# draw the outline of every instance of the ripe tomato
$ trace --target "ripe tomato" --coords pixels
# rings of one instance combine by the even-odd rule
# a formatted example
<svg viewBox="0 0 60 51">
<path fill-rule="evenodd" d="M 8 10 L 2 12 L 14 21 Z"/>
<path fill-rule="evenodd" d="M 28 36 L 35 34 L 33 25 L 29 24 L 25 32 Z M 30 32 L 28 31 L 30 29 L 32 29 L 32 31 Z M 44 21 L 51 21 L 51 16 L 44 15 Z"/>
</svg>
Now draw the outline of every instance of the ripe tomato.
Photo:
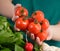
<svg viewBox="0 0 60 51">
<path fill-rule="evenodd" d="M 25 8 L 23 8 L 22 11 L 22 15 L 24 16 L 28 16 L 28 10 Z"/>
<path fill-rule="evenodd" d="M 34 19 L 32 18 L 28 18 L 29 22 L 29 23 L 34 22 Z"/>
<path fill-rule="evenodd" d="M 44 13 L 43 12 L 38 10 L 39 11 L 34 12 L 32 15 L 32 17 L 36 19 L 37 20 L 39 21 L 37 22 L 42 22 L 40 21 L 44 20 Z"/>
<path fill-rule="evenodd" d="M 48 35 L 46 31 L 41 31 L 43 32 L 39 32 L 39 33 L 35 35 L 40 38 L 41 41 L 47 40 L 46 39 Z"/>
<path fill-rule="evenodd" d="M 49 26 L 49 21 L 46 19 L 45 18 L 42 22 L 42 26 L 41 24 L 42 30 L 47 30 Z"/>
<path fill-rule="evenodd" d="M 28 27 L 28 31 L 31 33 L 36 34 L 39 32 L 40 32 L 41 28 L 41 25 L 39 23 L 31 22 Z"/>
<path fill-rule="evenodd" d="M 25 30 L 27 27 L 29 23 L 30 22 L 26 19 L 22 18 L 18 18 L 15 23 L 16 27 L 20 29 L 21 30 Z"/>
<path fill-rule="evenodd" d="M 15 12 L 15 16 L 21 16 L 20 11 L 21 9 L 22 11 L 22 6 L 20 6 L 16 8 Z"/>
<path fill-rule="evenodd" d="M 26 8 L 22 7 L 17 7 L 15 11 L 15 16 L 20 16 L 18 17 L 22 16 L 26 16 L 24 17 L 28 16 L 28 10 Z"/>
<path fill-rule="evenodd" d="M 33 51 L 33 44 L 31 43 L 26 43 L 25 46 L 25 50 L 28 51 Z"/>
</svg>

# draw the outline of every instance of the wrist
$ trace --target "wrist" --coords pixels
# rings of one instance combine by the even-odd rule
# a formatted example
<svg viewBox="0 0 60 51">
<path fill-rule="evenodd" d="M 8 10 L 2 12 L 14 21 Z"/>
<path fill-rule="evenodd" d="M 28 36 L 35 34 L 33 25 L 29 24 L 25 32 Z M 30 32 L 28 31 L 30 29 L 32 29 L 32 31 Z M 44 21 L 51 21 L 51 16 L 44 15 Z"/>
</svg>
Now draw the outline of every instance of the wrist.
<svg viewBox="0 0 60 51">
<path fill-rule="evenodd" d="M 54 25 L 50 25 L 47 31 L 48 33 L 47 41 L 48 40 L 54 39 L 53 38 L 53 29 Z"/>
<path fill-rule="evenodd" d="M 53 33 L 52 39 L 58 41 L 60 41 L 60 24 L 58 25 L 59 24 L 55 25 L 52 27 L 52 35 Z"/>
</svg>

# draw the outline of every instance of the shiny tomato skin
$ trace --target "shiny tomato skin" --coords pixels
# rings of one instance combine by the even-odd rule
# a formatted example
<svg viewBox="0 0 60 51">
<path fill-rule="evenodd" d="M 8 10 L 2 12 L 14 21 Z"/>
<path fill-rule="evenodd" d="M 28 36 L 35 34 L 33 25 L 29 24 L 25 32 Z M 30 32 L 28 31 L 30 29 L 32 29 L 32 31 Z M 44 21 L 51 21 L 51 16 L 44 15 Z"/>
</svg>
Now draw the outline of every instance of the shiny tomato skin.
<svg viewBox="0 0 60 51">
<path fill-rule="evenodd" d="M 20 7 L 17 7 L 15 11 L 15 16 L 21 16 L 20 10 L 22 10 L 22 9 L 21 5 Z"/>
<path fill-rule="evenodd" d="M 26 43 L 25 46 L 25 50 L 28 51 L 33 51 L 33 44 L 31 43 Z"/>
<path fill-rule="evenodd" d="M 43 19 L 44 21 L 44 13 L 42 11 L 36 10 L 38 11 L 35 11 L 32 15 L 33 18 L 37 20 L 39 21 L 37 22 L 42 22 Z"/>
<path fill-rule="evenodd" d="M 31 22 L 28 27 L 28 31 L 31 33 L 36 34 L 39 32 L 40 32 L 41 28 L 41 25 L 38 23 Z"/>
<path fill-rule="evenodd" d="M 20 29 L 21 30 L 26 30 L 27 27 L 29 23 L 30 22 L 26 19 L 25 21 L 24 18 L 18 18 L 15 23 L 16 27 Z"/>
<path fill-rule="evenodd" d="M 26 8 L 22 7 L 17 7 L 15 11 L 15 16 L 20 16 L 18 17 L 23 16 L 27 17 L 28 15 L 28 10 Z"/>
<path fill-rule="evenodd" d="M 45 18 L 42 22 L 42 26 L 41 24 L 42 30 L 47 30 L 49 26 L 49 21 L 46 19 Z"/>
<path fill-rule="evenodd" d="M 39 37 L 41 42 L 42 41 L 43 41 L 47 39 L 48 33 L 45 31 L 41 31 L 43 32 L 39 32 L 37 35 L 36 33 L 36 37 Z"/>
<path fill-rule="evenodd" d="M 28 18 L 29 22 L 29 23 L 34 22 L 34 19 L 32 18 Z"/>
<path fill-rule="evenodd" d="M 28 10 L 25 8 L 23 8 L 23 16 L 28 16 Z"/>
</svg>

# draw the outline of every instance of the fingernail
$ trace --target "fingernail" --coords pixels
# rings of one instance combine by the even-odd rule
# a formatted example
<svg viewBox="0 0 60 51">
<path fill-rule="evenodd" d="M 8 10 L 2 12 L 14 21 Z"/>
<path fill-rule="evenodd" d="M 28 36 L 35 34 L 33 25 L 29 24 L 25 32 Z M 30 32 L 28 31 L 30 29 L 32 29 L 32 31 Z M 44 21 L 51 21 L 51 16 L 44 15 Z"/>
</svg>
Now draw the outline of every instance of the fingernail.
<svg viewBox="0 0 60 51">
<path fill-rule="evenodd" d="M 31 32 L 31 36 L 33 37 L 34 36 Z"/>
<path fill-rule="evenodd" d="M 34 34 L 31 34 L 31 38 L 34 40 L 35 39 Z"/>
<path fill-rule="evenodd" d="M 21 30 L 17 28 L 15 24 L 14 27 L 14 28 L 16 31 L 20 31 Z"/>
<path fill-rule="evenodd" d="M 43 44 L 42 43 L 39 38 L 38 36 L 36 39 L 36 41 L 38 44 L 39 45 Z"/>
<path fill-rule="evenodd" d="M 39 37 L 36 37 L 36 40 L 39 40 Z"/>
<path fill-rule="evenodd" d="M 15 16 L 15 19 L 19 18 L 19 16 Z"/>
<path fill-rule="evenodd" d="M 21 4 L 16 4 L 16 6 L 21 6 Z"/>
</svg>

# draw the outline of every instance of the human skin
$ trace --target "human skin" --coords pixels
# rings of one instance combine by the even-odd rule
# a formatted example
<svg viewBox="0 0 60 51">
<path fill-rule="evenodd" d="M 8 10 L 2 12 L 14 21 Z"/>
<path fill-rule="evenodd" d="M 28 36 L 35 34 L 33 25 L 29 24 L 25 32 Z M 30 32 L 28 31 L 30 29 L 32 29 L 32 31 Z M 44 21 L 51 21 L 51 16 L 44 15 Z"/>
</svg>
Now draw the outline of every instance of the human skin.
<svg viewBox="0 0 60 51">
<path fill-rule="evenodd" d="M 14 14 L 14 7 L 16 7 L 12 4 L 12 0 L 0 0 L 0 14 L 7 17 L 7 18 L 11 18 L 11 20 Z M 48 30 L 48 34 L 49 32 L 47 39 L 49 40 L 54 39 L 52 40 L 60 41 L 60 23 L 56 25 L 50 25 L 49 29 Z M 37 41 L 40 45 L 40 41 L 41 42 L 39 38 L 36 38 Z M 36 39 L 35 38 L 33 34 L 31 35 L 32 39 Z"/>
</svg>

